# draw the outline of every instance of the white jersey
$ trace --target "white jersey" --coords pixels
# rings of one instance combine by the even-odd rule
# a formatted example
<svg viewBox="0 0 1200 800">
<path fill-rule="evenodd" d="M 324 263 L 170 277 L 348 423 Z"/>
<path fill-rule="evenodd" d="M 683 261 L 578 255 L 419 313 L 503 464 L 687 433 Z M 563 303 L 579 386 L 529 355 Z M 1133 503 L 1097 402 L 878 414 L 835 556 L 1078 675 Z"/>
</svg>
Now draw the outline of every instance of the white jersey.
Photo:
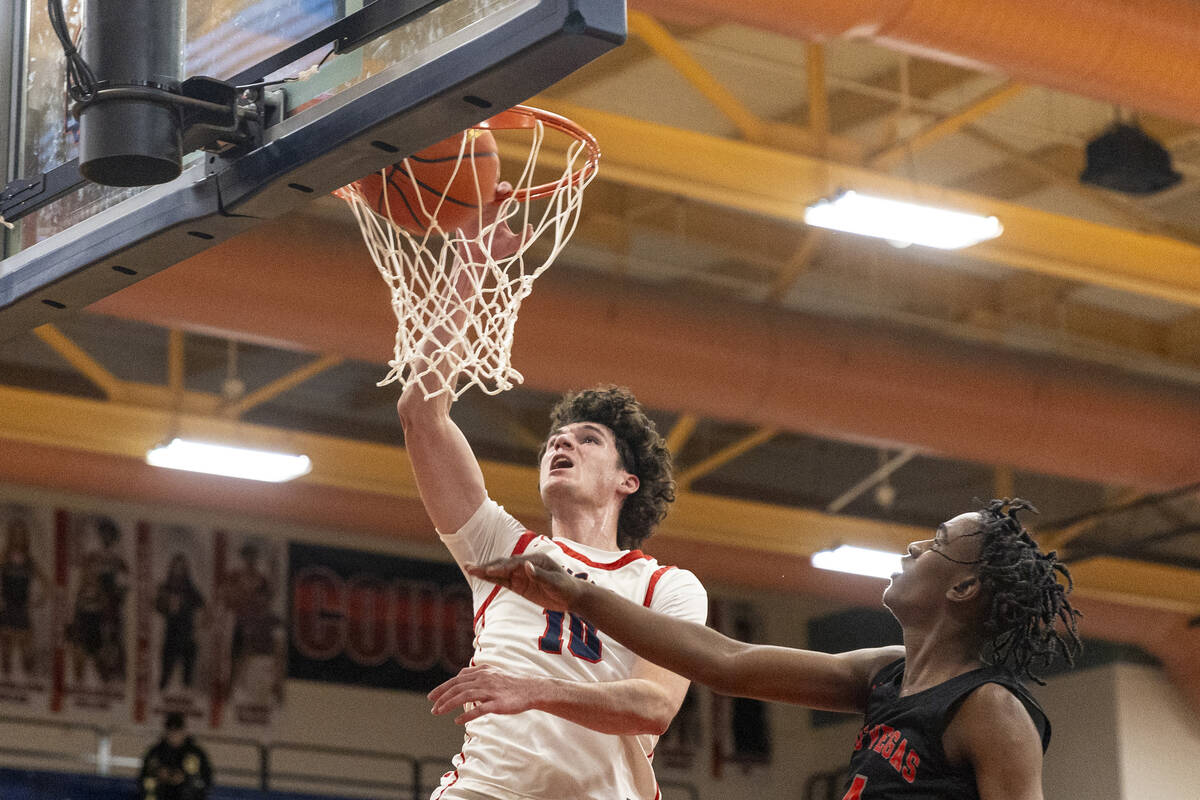
<svg viewBox="0 0 1200 800">
<path fill-rule="evenodd" d="M 660 795 L 651 764 L 657 735 L 606 735 L 545 712 L 531 710 L 515 715 L 487 714 L 466 724 L 463 748 L 430 800 L 657 800 Z M 638 656 L 570 613 L 544 610 L 511 591 L 469 576 L 474 602 L 475 653 L 471 663 L 491 665 L 508 672 L 592 683 L 629 679 Z M 606 551 L 562 539 L 554 539 L 529 532 L 500 506 L 488 498 L 458 533 L 440 536 L 459 564 L 478 564 L 513 555 L 544 552 L 575 575 L 662 613 L 703 624 L 707 615 L 707 594 L 691 572 L 664 565 L 638 551 Z"/>
</svg>

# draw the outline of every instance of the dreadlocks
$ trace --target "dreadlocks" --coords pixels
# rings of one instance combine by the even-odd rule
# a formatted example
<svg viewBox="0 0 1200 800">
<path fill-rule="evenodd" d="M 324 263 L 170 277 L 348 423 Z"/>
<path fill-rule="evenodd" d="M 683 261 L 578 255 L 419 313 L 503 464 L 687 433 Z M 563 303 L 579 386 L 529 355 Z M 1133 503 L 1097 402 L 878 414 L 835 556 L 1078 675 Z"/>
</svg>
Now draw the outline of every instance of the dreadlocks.
<svg viewBox="0 0 1200 800">
<path fill-rule="evenodd" d="M 1017 516 L 1022 511 L 1038 512 L 1027 500 L 1003 498 L 990 501 L 979 512 L 984 523 L 977 535 L 983 536 L 979 559 L 975 563 L 982 587 L 990 603 L 984 624 L 987 637 L 984 658 L 989 663 L 1006 669 L 1015 675 L 1044 684 L 1034 670 L 1042 671 L 1059 654 L 1071 665 L 1081 646 L 1076 627 L 1076 618 L 1081 615 L 1066 598 L 1074 586 L 1069 571 L 1058 559 L 1056 552 L 1042 553 Z M 1056 620 L 1062 623 L 1065 636 L 1056 629 Z M 1065 586 L 1057 580 L 1060 573 L 1066 580 Z"/>
</svg>

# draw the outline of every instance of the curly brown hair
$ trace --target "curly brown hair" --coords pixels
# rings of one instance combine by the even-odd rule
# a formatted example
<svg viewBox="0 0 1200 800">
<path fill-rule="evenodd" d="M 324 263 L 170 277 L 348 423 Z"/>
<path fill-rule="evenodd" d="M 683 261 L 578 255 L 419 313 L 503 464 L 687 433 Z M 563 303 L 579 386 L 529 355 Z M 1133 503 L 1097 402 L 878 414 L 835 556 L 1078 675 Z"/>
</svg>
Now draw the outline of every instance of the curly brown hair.
<svg viewBox="0 0 1200 800">
<path fill-rule="evenodd" d="M 667 515 L 668 505 L 675 500 L 675 486 L 671 456 L 653 421 L 648 417 L 634 396 L 627 388 L 612 385 L 568 393 L 553 408 L 550 415 L 550 433 L 575 422 L 594 422 L 605 426 L 613 431 L 621 467 L 639 478 L 639 490 L 626 498 L 619 513 L 617 539 L 621 549 L 635 549 L 652 534 L 655 527 Z M 545 449 L 544 444 L 539 459 Z"/>
</svg>

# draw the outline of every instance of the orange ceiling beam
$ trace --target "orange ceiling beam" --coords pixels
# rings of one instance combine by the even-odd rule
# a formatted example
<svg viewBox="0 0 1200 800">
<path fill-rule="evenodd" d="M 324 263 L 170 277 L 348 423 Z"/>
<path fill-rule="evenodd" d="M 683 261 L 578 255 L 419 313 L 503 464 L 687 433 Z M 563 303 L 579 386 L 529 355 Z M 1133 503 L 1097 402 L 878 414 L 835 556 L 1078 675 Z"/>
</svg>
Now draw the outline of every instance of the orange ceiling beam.
<svg viewBox="0 0 1200 800">
<path fill-rule="evenodd" d="M 1200 6 L 1190 0 L 804 0 L 755 0 L 632 0 L 631 6 L 668 21 L 692 24 L 735 22 L 809 40 L 856 38 L 929 58 L 1002 73 L 1023 81 L 1200 124 L 1200 95 L 1193 90 L 1200 82 Z"/>
<path fill-rule="evenodd" d="M 544 275 L 522 309 L 513 360 L 531 388 L 555 392 L 608 380 L 630 385 L 649 406 L 842 439 L 907 446 L 962 459 L 1106 483 L 1160 489 L 1200 479 L 1200 407 L 1193 388 L 1066 360 L 1015 353 L 919 333 L 846 322 L 731 301 L 682 296 L 676 291 L 587 277 L 559 268 Z M 388 359 L 395 328 L 386 291 L 351 225 L 319 224 L 304 216 L 266 224 L 252 235 L 233 239 L 95 304 L 93 310 L 168 326 L 383 363 Z"/>
</svg>

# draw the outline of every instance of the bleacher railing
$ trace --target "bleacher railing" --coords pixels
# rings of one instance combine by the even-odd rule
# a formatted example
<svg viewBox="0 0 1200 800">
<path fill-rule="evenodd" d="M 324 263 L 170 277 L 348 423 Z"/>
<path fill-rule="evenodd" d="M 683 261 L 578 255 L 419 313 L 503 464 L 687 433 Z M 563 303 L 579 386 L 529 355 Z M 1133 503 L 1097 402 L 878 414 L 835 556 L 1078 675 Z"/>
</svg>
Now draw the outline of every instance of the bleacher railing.
<svg viewBox="0 0 1200 800">
<path fill-rule="evenodd" d="M 264 791 L 281 790 L 403 800 L 426 800 L 437 785 L 449 762 L 445 756 L 418 757 L 403 753 L 282 741 L 263 743 L 251 739 L 204 732 L 193 737 L 210 752 L 219 783 L 231 783 Z M 107 776 L 114 775 L 135 776 L 141 768 L 141 754 L 158 738 L 158 734 L 103 726 L 98 724 L 7 715 L 0 715 L 0 755 L 6 763 L 13 758 L 45 768 Z M 701 794 L 693 784 L 679 781 L 660 781 L 664 800 L 701 800 Z M 84 749 L 80 735 L 91 740 Z M 14 736 L 4 728 L 18 729 Z"/>
</svg>

